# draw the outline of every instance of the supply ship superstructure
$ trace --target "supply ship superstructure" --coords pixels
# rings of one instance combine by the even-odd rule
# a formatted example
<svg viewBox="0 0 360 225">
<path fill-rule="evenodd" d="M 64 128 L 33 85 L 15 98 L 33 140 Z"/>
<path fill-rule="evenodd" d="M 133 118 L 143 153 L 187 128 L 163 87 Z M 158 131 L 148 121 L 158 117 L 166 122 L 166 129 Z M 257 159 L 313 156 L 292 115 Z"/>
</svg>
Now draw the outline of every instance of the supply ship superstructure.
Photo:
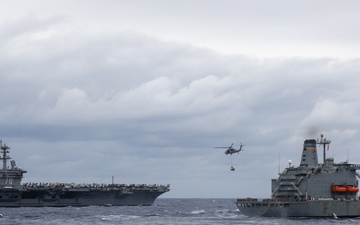
<svg viewBox="0 0 360 225">
<path fill-rule="evenodd" d="M 23 176 L 26 171 L 16 166 L 16 162 L 9 157 L 9 147 L 0 141 L 0 159 L 3 163 L 3 167 L 0 171 L 0 207 L 31 207 L 52 206 L 56 207 L 67 206 L 86 206 L 93 205 L 116 206 L 134 206 L 143 205 L 145 206 L 152 205 L 156 198 L 162 194 L 170 190 L 170 185 L 166 185 L 124 184 L 85 184 L 63 183 L 21 183 Z"/>
<path fill-rule="evenodd" d="M 356 170 L 360 170 L 360 164 L 351 164 L 347 161 L 340 163 L 335 163 L 333 158 L 326 158 L 326 148 L 329 148 L 331 141 L 326 139 L 321 135 L 321 140 L 309 139 L 304 141 L 300 164 L 298 167 L 294 167 L 289 161 L 289 167 L 279 174 L 278 179 L 272 179 L 271 186 L 272 196 L 268 199 L 259 199 L 251 198 L 237 199 L 236 203 L 241 213 L 250 216 L 285 217 L 356 217 L 360 216 L 360 203 L 358 194 L 359 189 Z M 323 164 L 318 163 L 317 145 L 323 146 Z"/>
</svg>

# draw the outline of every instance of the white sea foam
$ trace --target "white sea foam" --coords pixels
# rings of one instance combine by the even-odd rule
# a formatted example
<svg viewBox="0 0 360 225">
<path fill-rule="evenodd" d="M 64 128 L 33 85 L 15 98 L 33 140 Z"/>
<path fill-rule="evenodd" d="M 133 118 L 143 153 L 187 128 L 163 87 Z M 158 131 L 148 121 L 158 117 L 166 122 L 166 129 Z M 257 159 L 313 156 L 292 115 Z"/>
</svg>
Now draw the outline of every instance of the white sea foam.
<svg viewBox="0 0 360 225">
<path fill-rule="evenodd" d="M 192 210 L 190 214 L 196 215 L 201 214 L 205 214 L 205 210 L 193 210 L 193 212 Z"/>
<path fill-rule="evenodd" d="M 130 215 L 108 215 L 104 216 L 101 216 L 101 220 L 104 221 L 122 221 L 133 220 L 139 218 L 140 218 L 140 216 Z"/>
</svg>

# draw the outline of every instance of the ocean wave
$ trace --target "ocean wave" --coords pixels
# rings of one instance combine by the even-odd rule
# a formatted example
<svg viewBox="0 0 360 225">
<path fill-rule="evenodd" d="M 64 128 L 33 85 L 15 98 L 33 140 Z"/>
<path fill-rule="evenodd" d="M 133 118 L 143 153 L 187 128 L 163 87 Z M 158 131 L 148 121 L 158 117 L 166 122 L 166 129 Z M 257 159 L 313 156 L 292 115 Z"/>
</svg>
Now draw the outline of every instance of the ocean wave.
<svg viewBox="0 0 360 225">
<path fill-rule="evenodd" d="M 102 219 L 100 220 L 102 221 L 123 221 L 132 220 L 140 218 L 140 216 L 132 215 L 107 215 L 103 216 L 97 216 Z"/>
<path fill-rule="evenodd" d="M 205 210 L 201 209 L 202 210 L 194 210 L 190 212 L 190 214 L 195 215 L 205 214 L 206 213 Z"/>
</svg>

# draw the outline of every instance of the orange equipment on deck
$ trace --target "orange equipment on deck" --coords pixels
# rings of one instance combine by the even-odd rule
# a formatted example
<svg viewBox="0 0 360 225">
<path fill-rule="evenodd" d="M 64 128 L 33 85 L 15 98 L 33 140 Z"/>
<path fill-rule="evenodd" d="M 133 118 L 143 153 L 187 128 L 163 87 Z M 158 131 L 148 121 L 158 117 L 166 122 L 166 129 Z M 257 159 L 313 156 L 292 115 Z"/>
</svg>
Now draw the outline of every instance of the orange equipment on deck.
<svg viewBox="0 0 360 225">
<path fill-rule="evenodd" d="M 343 193 L 347 191 L 347 188 L 346 187 L 338 186 L 333 186 L 332 188 L 332 192 L 339 192 Z"/>
<path fill-rule="evenodd" d="M 359 191 L 359 188 L 357 187 L 351 186 L 347 186 L 346 191 L 347 189 L 347 192 L 355 193 Z"/>
</svg>

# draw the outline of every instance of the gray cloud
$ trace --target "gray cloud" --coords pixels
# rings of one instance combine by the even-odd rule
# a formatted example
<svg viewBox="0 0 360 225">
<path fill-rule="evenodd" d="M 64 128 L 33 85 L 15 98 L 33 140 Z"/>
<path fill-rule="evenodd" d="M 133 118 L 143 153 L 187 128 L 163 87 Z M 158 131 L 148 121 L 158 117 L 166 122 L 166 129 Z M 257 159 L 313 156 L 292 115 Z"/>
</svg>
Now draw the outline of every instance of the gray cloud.
<svg viewBox="0 0 360 225">
<path fill-rule="evenodd" d="M 182 42 L 165 41 L 154 35 L 133 31 L 118 30 L 95 32 L 87 28 L 77 30 L 73 21 L 63 17 L 42 18 L 31 16 L 0 26 L 1 51 L 0 62 L 1 83 L 0 94 L 0 137 L 14 149 L 12 155 L 19 165 L 29 170 L 24 181 L 109 182 L 113 174 L 117 182 L 136 183 L 171 183 L 173 190 L 166 197 L 248 197 L 257 191 L 259 197 L 270 196 L 269 182 L 271 177 L 277 174 L 279 153 L 283 168 L 291 158 L 295 165 L 300 157 L 301 144 L 305 138 L 318 138 L 321 132 L 334 141 L 332 153 L 341 160 L 345 159 L 344 149 L 348 148 L 354 161 L 360 160 L 360 156 L 353 149 L 357 148 L 360 106 L 357 100 L 360 79 L 358 75 L 360 68 L 358 59 L 298 57 L 256 58 L 242 54 L 224 55 L 208 48 L 201 48 Z M 229 170 L 231 159 L 213 146 L 234 144 L 238 146 L 242 141 L 246 146 L 246 151 L 232 157 L 237 171 L 232 174 Z"/>
</svg>

